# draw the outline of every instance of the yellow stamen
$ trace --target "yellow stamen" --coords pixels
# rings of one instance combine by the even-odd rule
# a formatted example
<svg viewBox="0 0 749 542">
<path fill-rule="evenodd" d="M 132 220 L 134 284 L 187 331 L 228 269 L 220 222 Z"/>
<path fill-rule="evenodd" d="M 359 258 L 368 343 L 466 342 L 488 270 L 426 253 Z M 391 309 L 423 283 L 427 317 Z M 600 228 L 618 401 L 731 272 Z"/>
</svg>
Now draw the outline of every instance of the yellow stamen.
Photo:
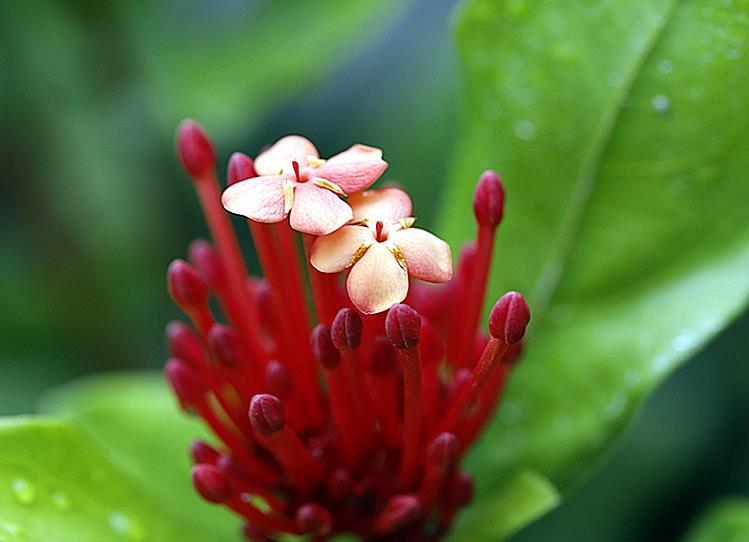
<svg viewBox="0 0 749 542">
<path fill-rule="evenodd" d="M 400 266 L 405 270 L 406 268 L 406 261 L 404 256 L 401 250 L 395 245 L 388 246 L 388 248 L 393 255 Z"/>
<path fill-rule="evenodd" d="M 356 249 L 352 255 L 351 260 L 350 266 L 352 266 L 358 262 L 364 255 L 371 245 L 372 244 L 364 243 Z"/>
<path fill-rule="evenodd" d="M 415 222 L 416 218 L 414 217 L 404 217 L 399 219 L 398 220 L 398 224 L 400 225 L 400 229 L 407 229 L 411 227 L 412 227 Z"/>
<path fill-rule="evenodd" d="M 284 197 L 284 213 L 287 214 L 291 211 L 294 203 L 294 185 L 289 181 L 284 181 L 283 187 Z"/>
<path fill-rule="evenodd" d="M 313 167 L 318 168 L 324 164 L 325 164 L 326 160 L 324 159 L 319 158 L 312 155 L 308 155 L 306 158 L 308 165 L 312 166 Z"/>
<path fill-rule="evenodd" d="M 315 178 L 311 181 L 316 185 L 326 189 L 340 196 L 346 196 L 346 193 L 336 184 L 332 182 L 322 178 Z"/>
</svg>

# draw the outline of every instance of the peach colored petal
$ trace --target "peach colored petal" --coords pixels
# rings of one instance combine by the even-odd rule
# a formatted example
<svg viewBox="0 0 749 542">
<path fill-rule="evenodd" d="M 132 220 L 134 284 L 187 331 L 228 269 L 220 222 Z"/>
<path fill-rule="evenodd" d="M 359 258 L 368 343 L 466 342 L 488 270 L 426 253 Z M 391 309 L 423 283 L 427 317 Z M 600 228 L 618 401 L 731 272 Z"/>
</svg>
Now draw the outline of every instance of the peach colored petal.
<svg viewBox="0 0 749 542">
<path fill-rule="evenodd" d="M 344 225 L 353 217 L 351 208 L 342 200 L 332 192 L 312 183 L 308 182 L 296 185 L 294 199 L 294 205 L 290 215 L 290 224 L 293 229 L 305 233 L 318 236 L 330 234 Z"/>
<path fill-rule="evenodd" d="M 402 301 L 408 293 L 408 275 L 384 243 L 374 243 L 357 263 L 352 267 L 347 280 L 347 291 L 352 302 L 359 310 L 366 314 L 373 314 L 387 310 L 393 305 Z"/>
<path fill-rule="evenodd" d="M 286 215 L 284 207 L 285 200 L 283 187 L 286 177 L 282 176 L 259 176 L 230 185 L 222 194 L 222 204 L 227 211 L 244 216 L 258 222 L 273 223 L 282 221 Z"/>
<path fill-rule="evenodd" d="M 363 226 L 345 226 L 331 234 L 317 238 L 312 247 L 310 257 L 311 264 L 319 271 L 327 273 L 334 273 L 342 271 L 353 263 L 353 258 L 356 253 L 374 242 L 374 234 L 370 228 Z"/>
<path fill-rule="evenodd" d="M 379 220 L 383 221 L 387 225 L 393 224 L 400 218 L 407 217 L 412 214 L 412 204 L 410 198 L 406 192 L 398 188 L 384 188 L 386 189 L 373 190 L 357 193 L 349 198 L 348 202 L 352 209 L 355 220 L 369 220 L 373 222 Z"/>
<path fill-rule="evenodd" d="M 275 143 L 268 149 L 258 155 L 254 162 L 254 166 L 258 175 L 277 175 L 283 171 L 288 174 L 293 174 L 291 162 L 295 160 L 299 162 L 302 166 L 307 164 L 307 156 L 318 157 L 318 152 L 314 145 L 307 139 L 301 136 L 295 135 L 290 135 L 282 138 Z"/>
<path fill-rule="evenodd" d="M 382 151 L 377 148 L 357 144 L 344 151 L 330 158 L 321 166 L 314 171 L 314 175 L 331 181 L 338 185 L 346 194 L 352 194 L 368 188 L 372 184 L 380 177 L 388 165 L 382 158 Z"/>
<path fill-rule="evenodd" d="M 452 277 L 452 270 L 451 253 L 449 245 L 444 241 L 424 230 L 416 228 L 409 228 L 392 233 L 388 239 L 399 248 L 405 259 L 408 273 L 415 278 L 426 281 L 439 283 L 446 282 Z"/>
</svg>

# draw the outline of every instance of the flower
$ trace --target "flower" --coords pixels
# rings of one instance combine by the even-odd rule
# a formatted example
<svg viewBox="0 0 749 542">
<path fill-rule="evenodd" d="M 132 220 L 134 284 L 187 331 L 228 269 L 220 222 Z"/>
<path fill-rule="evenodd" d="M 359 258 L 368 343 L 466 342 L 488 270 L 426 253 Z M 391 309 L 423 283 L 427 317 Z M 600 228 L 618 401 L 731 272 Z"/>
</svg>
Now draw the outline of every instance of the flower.
<svg viewBox="0 0 749 542">
<path fill-rule="evenodd" d="M 362 315 L 352 307 L 336 273 L 322 273 L 312 266 L 308 268 L 316 323 L 308 312 L 307 293 L 294 232 L 287 223 L 265 224 L 249 221 L 265 278 L 249 277 L 228 217 L 221 207 L 213 146 L 194 122 L 180 130 L 178 142 L 182 163 L 193 178 L 214 242 L 196 240 L 189 249 L 189 261 L 177 260 L 169 266 L 167 286 L 173 298 L 192 323 L 171 322 L 166 333 L 171 356 L 164 371 L 181 408 L 201 418 L 213 433 L 215 442 L 197 441 L 191 446 L 193 487 L 208 502 L 230 508 L 243 522 L 243 537 L 253 541 L 274 540 L 284 534 L 306 534 L 319 542 L 345 532 L 371 542 L 439 540 L 447 533 L 457 513 L 473 499 L 473 479 L 461 467 L 462 458 L 494 412 L 505 383 L 518 358 L 530 313 L 523 296 L 513 291 L 501 297 L 491 310 L 487 332 L 478 328 L 496 231 L 505 205 L 502 184 L 494 172 L 483 173 L 474 196 L 474 213 L 478 226 L 477 240 L 463 249 L 455 277 L 444 285 L 413 284 L 404 304 L 393 304 L 386 314 Z M 384 266 L 428 280 L 447 281 L 451 272 L 449 248 L 441 241 L 412 227 L 410 198 L 397 188 L 352 195 L 352 223 L 336 233 L 305 244 L 308 253 L 325 256 L 343 270 L 354 253 L 359 258 L 350 273 L 368 273 L 380 292 L 394 286 L 371 269 Z M 229 164 L 228 184 L 253 175 L 251 158 L 236 152 Z M 385 291 L 387 303 L 406 294 L 400 288 L 397 295 Z"/>
<path fill-rule="evenodd" d="M 327 160 L 320 159 L 316 148 L 310 141 L 301 136 L 291 135 L 283 138 L 257 157 L 253 166 L 259 176 L 239 182 L 227 188 L 222 197 L 223 206 L 229 211 L 262 223 L 279 223 L 289 215 L 292 229 L 313 235 L 326 235 L 338 229 L 352 217 L 351 209 L 339 196 L 350 195 L 365 189 L 377 180 L 388 165 L 382 158 L 382 150 L 373 147 L 357 144 Z"/>
<path fill-rule="evenodd" d="M 452 276 L 451 255 L 449 245 L 430 233 L 412 226 L 415 219 L 411 217 L 412 205 L 409 195 L 399 188 L 388 188 L 380 190 L 362 192 L 351 197 L 349 203 L 353 211 L 353 223 L 316 240 L 312 248 L 310 262 L 318 270 L 325 273 L 336 273 L 351 268 L 347 281 L 347 290 L 353 304 L 366 315 L 381 312 L 406 299 L 409 287 L 408 276 L 430 282 L 441 283 L 447 282 Z"/>
</svg>

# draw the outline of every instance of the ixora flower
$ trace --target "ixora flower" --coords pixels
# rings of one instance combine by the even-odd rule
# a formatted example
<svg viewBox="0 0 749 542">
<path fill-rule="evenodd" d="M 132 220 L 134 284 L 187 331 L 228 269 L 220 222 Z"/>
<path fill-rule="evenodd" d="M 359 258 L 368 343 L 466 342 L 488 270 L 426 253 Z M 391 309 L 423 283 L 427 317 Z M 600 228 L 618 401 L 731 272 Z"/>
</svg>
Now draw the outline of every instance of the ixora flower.
<svg viewBox="0 0 749 542">
<path fill-rule="evenodd" d="M 314 235 L 325 235 L 338 229 L 352 218 L 351 208 L 338 196 L 345 196 L 364 190 L 377 180 L 388 165 L 382 158 L 382 150 L 357 144 L 327 160 L 320 159 L 316 147 L 304 137 L 291 135 L 284 137 L 258 156 L 254 163 L 254 170 L 258 175 L 230 186 L 223 194 L 222 201 L 227 210 L 258 222 L 277 223 L 283 221 L 289 213 L 291 227 L 298 231 Z"/>
<path fill-rule="evenodd" d="M 196 123 L 185 121 L 178 132 L 178 149 L 185 169 L 191 174 L 214 241 L 195 240 L 188 253 L 191 263 L 176 259 L 167 270 L 170 295 L 193 323 L 171 322 L 166 330 L 171 356 L 165 372 L 182 409 L 203 419 L 216 437 L 215 444 L 197 440 L 192 447 L 192 483 L 205 500 L 231 508 L 243 521 L 242 534 L 251 541 L 272 541 L 286 534 L 307 535 L 318 542 L 344 532 L 368 541 L 434 541 L 444 537 L 457 513 L 473 499 L 473 480 L 461 467 L 461 459 L 493 413 L 511 369 L 517 361 L 531 312 L 521 294 L 512 291 L 499 298 L 490 313 L 487 332 L 478 329 L 496 230 L 503 214 L 504 192 L 496 173 L 484 172 L 474 194 L 474 212 L 478 225 L 477 241 L 465 247 L 452 280 L 449 248 L 439 239 L 412 227 L 410 198 L 400 189 L 375 190 L 350 197 L 352 223 L 325 237 L 304 236 L 309 282 L 307 286 L 293 231 L 288 222 L 266 223 L 248 221 L 265 278 L 249 277 L 227 214 L 222 209 L 212 144 Z M 228 184 L 255 182 L 253 160 L 236 152 L 228 163 Z M 388 310 L 373 315 L 356 309 L 360 293 L 368 309 Z M 444 284 L 408 283 L 407 275 Z M 338 186 L 353 186 L 344 174 L 334 179 Z M 340 271 L 351 267 L 345 289 Z M 311 213 L 323 214 L 330 209 L 324 205 Z M 309 285 L 313 305 L 306 304 Z"/>
<path fill-rule="evenodd" d="M 415 220 L 411 215 L 412 205 L 408 194 L 397 188 L 386 189 L 359 193 L 349 199 L 353 214 L 353 224 L 344 226 L 332 234 L 317 239 L 312 247 L 310 262 L 317 270 L 327 273 L 337 273 L 351 267 L 347 282 L 347 290 L 353 304 L 365 314 L 378 313 L 405 299 L 408 293 L 408 275 L 426 281 L 440 283 L 447 282 L 452 276 L 452 268 L 450 248 L 444 241 L 423 230 L 411 227 Z"/>
</svg>

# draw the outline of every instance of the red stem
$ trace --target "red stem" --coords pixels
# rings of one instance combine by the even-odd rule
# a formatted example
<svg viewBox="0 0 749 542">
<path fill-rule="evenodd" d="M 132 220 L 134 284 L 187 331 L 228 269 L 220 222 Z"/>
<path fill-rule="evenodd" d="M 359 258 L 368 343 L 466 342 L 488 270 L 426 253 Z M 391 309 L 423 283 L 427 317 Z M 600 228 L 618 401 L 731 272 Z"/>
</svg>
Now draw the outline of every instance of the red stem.
<svg viewBox="0 0 749 542">
<path fill-rule="evenodd" d="M 318 459 L 314 458 L 294 430 L 286 423 L 282 430 L 267 436 L 257 435 L 259 441 L 277 460 L 293 485 L 305 493 L 309 492 L 325 478 L 324 468 Z"/>
<path fill-rule="evenodd" d="M 337 430 L 344 461 L 350 469 L 354 469 L 357 463 L 359 454 L 359 438 L 353 414 L 353 407 L 351 399 L 348 393 L 346 378 L 340 363 L 335 369 L 325 369 L 325 374 L 328 384 L 329 408 L 333 423 Z"/>
<path fill-rule="evenodd" d="M 274 531 L 294 533 L 298 532 L 294 521 L 274 515 L 267 515 L 251 504 L 243 500 L 241 495 L 237 495 L 227 502 L 227 506 L 251 522 L 254 526 L 266 531 Z"/>
<path fill-rule="evenodd" d="M 403 440 L 402 453 L 398 476 L 398 487 L 400 491 L 406 490 L 412 487 L 418 470 L 419 453 L 422 434 L 422 370 L 419 350 L 417 346 L 409 349 L 396 349 L 402 365 L 404 394 L 403 407 Z"/>
<path fill-rule="evenodd" d="M 310 264 L 308 264 L 308 271 L 311 287 L 313 300 L 315 307 L 318 323 L 330 325 L 335 317 L 340 308 L 338 298 L 338 276 L 335 274 L 321 273 Z M 315 237 L 307 234 L 303 234 L 304 247 L 306 259 L 309 263 L 312 244 L 314 243 Z"/>
</svg>

